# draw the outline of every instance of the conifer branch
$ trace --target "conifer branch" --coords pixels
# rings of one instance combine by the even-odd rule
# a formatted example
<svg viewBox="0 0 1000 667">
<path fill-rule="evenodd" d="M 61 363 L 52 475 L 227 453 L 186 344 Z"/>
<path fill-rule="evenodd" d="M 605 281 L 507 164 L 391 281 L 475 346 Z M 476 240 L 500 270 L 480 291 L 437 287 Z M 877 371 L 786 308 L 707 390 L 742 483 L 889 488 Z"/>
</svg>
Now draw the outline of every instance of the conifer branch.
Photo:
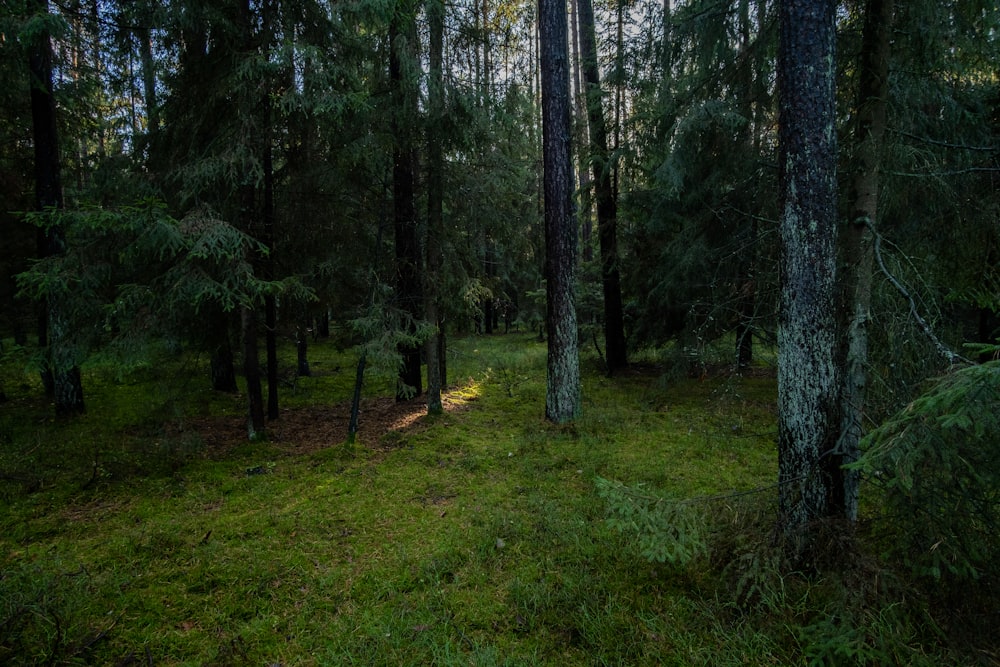
<svg viewBox="0 0 1000 667">
<path fill-rule="evenodd" d="M 903 284 L 888 270 L 881 253 L 881 242 L 882 238 L 875 228 L 869 216 L 861 216 L 854 220 L 855 224 L 864 224 L 873 235 L 873 251 L 875 259 L 881 272 L 904 298 L 909 302 L 910 314 L 926 337 L 931 341 L 938 353 L 952 365 L 959 363 L 971 363 L 971 361 L 963 357 L 946 346 L 935 334 L 926 320 L 920 315 L 915 300 Z"/>
</svg>

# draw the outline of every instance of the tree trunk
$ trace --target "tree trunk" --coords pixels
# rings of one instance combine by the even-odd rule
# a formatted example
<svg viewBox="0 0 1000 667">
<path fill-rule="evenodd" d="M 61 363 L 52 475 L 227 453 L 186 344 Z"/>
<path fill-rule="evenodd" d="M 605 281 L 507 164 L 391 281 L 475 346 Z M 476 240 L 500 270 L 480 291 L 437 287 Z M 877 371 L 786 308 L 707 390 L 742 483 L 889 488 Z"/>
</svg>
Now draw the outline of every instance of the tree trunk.
<svg viewBox="0 0 1000 667">
<path fill-rule="evenodd" d="M 627 365 L 627 355 L 617 245 L 617 198 L 612 184 L 613 162 L 608 151 L 607 132 L 602 103 L 602 95 L 597 57 L 595 21 L 591 0 L 578 0 L 581 34 L 580 44 L 584 78 L 586 87 L 587 106 L 591 143 L 591 161 L 598 220 L 598 234 L 600 243 L 604 310 L 604 326 L 607 370 L 610 375 Z"/>
<path fill-rule="evenodd" d="M 247 306 L 241 310 L 243 350 L 243 365 L 247 388 L 249 413 L 248 418 L 248 435 L 251 440 L 257 439 L 263 435 L 265 430 L 265 418 L 258 353 L 257 336 L 257 315 L 255 311 Z"/>
<path fill-rule="evenodd" d="M 546 321 L 549 334 L 547 364 L 546 418 L 557 423 L 570 422 L 580 414 L 581 396 L 577 322 L 574 295 L 577 234 L 572 203 L 573 174 L 572 169 L 568 48 L 566 7 L 564 0 L 539 0 L 540 61 L 542 98 L 544 178 L 543 182 L 546 258 L 545 269 L 547 298 Z"/>
<path fill-rule="evenodd" d="M 831 454 L 836 445 L 839 427 L 837 415 L 838 383 L 836 360 L 835 274 L 836 270 L 835 242 L 837 210 L 835 104 L 835 0 L 782 0 L 779 4 L 779 155 L 781 206 L 780 232 L 781 236 L 778 394 L 779 506 L 787 535 L 793 539 L 801 556 L 810 549 L 808 530 L 812 522 L 837 512 L 835 496 L 842 487 L 843 472 Z"/>
<path fill-rule="evenodd" d="M 348 429 L 348 443 L 352 444 L 355 442 L 357 433 L 359 428 L 360 410 L 360 405 L 364 376 L 366 365 L 366 352 L 362 351 L 360 355 L 356 369 L 356 378 L 352 395 L 352 401 Z"/>
<path fill-rule="evenodd" d="M 756 308 L 756 276 L 758 227 L 756 216 L 750 213 L 745 216 L 740 233 L 736 299 L 737 307 L 737 323 L 735 328 L 736 348 L 736 365 L 738 370 L 749 368 L 753 359 L 753 324 Z M 759 57 L 751 59 L 750 18 L 749 0 L 739 0 L 739 27 L 741 42 L 741 61 L 739 79 L 740 113 L 747 120 L 741 139 L 749 148 L 752 156 L 760 155 L 759 134 L 754 113 L 755 76 L 764 76 L 759 71 L 760 66 Z M 741 205 L 752 209 L 755 205 L 752 199 Z"/>
<path fill-rule="evenodd" d="M 443 65 L 444 0 L 427 0 L 427 12 L 430 35 L 429 55 L 430 75 L 428 85 L 429 120 L 427 135 L 428 166 L 427 183 L 428 214 L 426 252 L 427 256 L 424 288 L 426 317 L 435 332 L 427 339 L 425 351 L 427 366 L 427 414 L 439 414 L 443 412 L 440 352 L 439 284 L 443 262 L 441 245 L 443 230 L 443 177 L 444 163 L 442 147 L 441 124 L 443 116 Z"/>
<path fill-rule="evenodd" d="M 573 68 L 572 73 L 573 87 L 575 91 L 574 104 L 574 118 L 577 161 L 577 169 L 580 197 L 580 209 L 579 213 L 581 234 L 580 243 L 583 262 L 588 263 L 593 260 L 592 233 L 593 229 L 591 188 L 592 183 L 589 171 L 587 148 L 590 144 L 587 116 L 586 92 L 581 71 L 581 63 L 582 57 L 579 45 L 581 28 L 579 16 L 580 12 L 578 7 L 573 10 L 571 31 L 572 57 Z"/>
<path fill-rule="evenodd" d="M 271 124 L 269 100 L 265 99 L 263 111 L 267 130 L 264 134 L 263 161 L 264 196 L 263 207 L 263 243 L 269 248 L 269 253 L 264 259 L 264 278 L 269 281 L 273 280 L 275 273 L 275 241 L 274 224 L 275 220 L 274 195 L 273 150 L 271 140 Z M 267 406 L 267 416 L 271 421 L 279 418 L 278 378 L 279 374 L 277 354 L 277 306 L 274 294 L 269 293 L 264 296 L 265 322 L 265 337 L 268 391 Z"/>
<path fill-rule="evenodd" d="M 31 46 L 29 53 L 30 92 L 35 166 L 36 208 L 40 211 L 62 209 L 63 205 L 59 148 L 52 74 L 52 48 L 48 32 L 41 31 Z M 81 376 L 70 342 L 71 333 L 67 315 L 71 294 L 50 293 L 42 307 L 44 314 L 40 319 L 40 343 L 46 346 L 46 366 L 43 370 L 43 383 L 52 390 L 57 416 L 65 416 L 84 412 L 84 401 Z M 62 228 L 56 224 L 47 228 L 40 238 L 40 248 L 42 256 L 59 256 L 65 254 L 66 244 Z M 35 10 L 41 14 L 48 14 L 47 0 L 35 0 Z"/>
<path fill-rule="evenodd" d="M 868 343 L 872 281 L 873 251 L 870 227 L 878 219 L 879 167 L 882 139 L 885 131 L 888 88 L 888 68 L 893 0 L 867 0 L 860 58 L 854 165 L 856 172 L 853 184 L 853 208 L 850 222 L 841 228 L 842 272 L 840 296 L 841 330 L 842 337 L 840 362 L 844 375 L 841 390 L 841 435 L 835 458 L 842 465 L 858 460 L 863 429 L 862 419 L 867 381 Z M 846 470 L 843 476 L 843 490 L 837 499 L 845 515 L 852 520 L 857 519 L 859 480 L 858 471 Z"/>
<path fill-rule="evenodd" d="M 302 377 L 312 376 L 307 354 L 308 344 L 306 333 L 306 326 L 300 323 L 296 329 L 296 344 L 297 366 L 297 376 Z"/>
<path fill-rule="evenodd" d="M 413 3 L 409 0 L 399 0 L 390 27 L 390 76 L 394 101 L 394 114 L 393 183 L 396 283 L 396 294 L 399 306 L 410 320 L 403 325 L 412 333 L 420 313 L 420 250 L 418 241 L 414 186 L 414 174 L 416 158 L 413 135 L 417 109 L 417 89 L 413 70 L 418 67 L 415 52 L 417 39 Z M 402 345 L 399 350 L 403 359 L 397 385 L 397 400 L 404 400 L 412 394 L 422 394 L 420 347 L 416 345 Z"/>
</svg>

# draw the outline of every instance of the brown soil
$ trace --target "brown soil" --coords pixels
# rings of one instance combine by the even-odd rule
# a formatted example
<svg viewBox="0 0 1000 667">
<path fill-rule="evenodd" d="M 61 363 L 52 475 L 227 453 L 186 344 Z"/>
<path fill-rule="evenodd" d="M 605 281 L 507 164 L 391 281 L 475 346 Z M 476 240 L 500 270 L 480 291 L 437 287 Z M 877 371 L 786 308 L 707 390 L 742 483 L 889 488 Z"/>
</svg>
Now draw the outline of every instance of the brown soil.
<svg viewBox="0 0 1000 667">
<path fill-rule="evenodd" d="M 350 411 L 350 403 L 281 410 L 279 419 L 266 423 L 267 440 L 273 445 L 289 454 L 307 454 L 343 443 L 347 440 Z M 376 450 L 391 449 L 384 436 L 390 432 L 413 432 L 423 428 L 427 419 L 426 398 L 420 397 L 407 401 L 398 402 L 391 397 L 363 399 L 360 408 L 359 425 L 355 443 Z M 246 417 L 242 416 L 208 417 L 189 419 L 182 428 L 196 431 L 208 451 L 215 455 L 222 455 L 247 441 Z M 468 409 L 470 399 L 456 392 L 441 395 L 444 411 L 452 413 Z"/>
</svg>

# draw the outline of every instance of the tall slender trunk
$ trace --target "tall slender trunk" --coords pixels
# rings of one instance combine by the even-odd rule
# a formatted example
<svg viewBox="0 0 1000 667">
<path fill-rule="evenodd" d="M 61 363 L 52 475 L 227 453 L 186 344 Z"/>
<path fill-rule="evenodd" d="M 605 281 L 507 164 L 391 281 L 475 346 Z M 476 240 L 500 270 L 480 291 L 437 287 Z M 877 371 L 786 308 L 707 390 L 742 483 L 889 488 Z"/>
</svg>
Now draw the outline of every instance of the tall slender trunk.
<svg viewBox="0 0 1000 667">
<path fill-rule="evenodd" d="M 259 362 L 257 336 L 257 314 L 252 308 L 244 307 L 241 312 L 243 351 L 243 367 L 247 385 L 248 405 L 248 437 L 252 440 L 261 437 L 265 430 L 265 419 Z"/>
<path fill-rule="evenodd" d="M 53 55 L 50 38 L 47 32 L 41 31 L 36 37 L 29 51 L 30 95 L 34 149 L 35 169 L 36 209 L 40 211 L 63 209 L 60 157 L 52 72 Z M 81 376 L 70 341 L 71 333 L 67 313 L 71 295 L 57 290 L 49 294 L 42 306 L 44 315 L 40 317 L 39 343 L 46 348 L 45 367 L 43 371 L 43 383 L 52 390 L 56 415 L 63 416 L 84 412 L 84 401 Z M 39 237 L 42 256 L 59 256 L 65 253 L 66 243 L 63 229 L 58 225 L 51 225 Z M 48 14 L 47 0 L 35 0 L 34 9 L 41 14 Z"/>
<path fill-rule="evenodd" d="M 809 531 L 813 521 L 836 514 L 834 490 L 842 487 L 842 471 L 831 455 L 837 443 L 839 420 L 837 416 L 838 385 L 835 303 L 837 191 L 836 186 L 835 28 L 836 0 L 781 0 L 779 4 L 779 164 L 781 203 L 780 311 L 778 341 L 778 423 L 779 504 L 785 531 L 801 556 L 812 547 Z"/>
<path fill-rule="evenodd" d="M 568 422 L 579 416 L 581 396 L 577 321 L 574 296 L 577 237 L 572 200 L 572 155 L 570 142 L 571 122 L 571 106 L 569 84 L 566 8 L 564 0 L 539 0 L 540 61 L 543 123 L 544 199 L 546 262 L 545 268 L 547 301 L 546 320 L 548 332 L 546 419 L 558 423 Z"/>
<path fill-rule="evenodd" d="M 136 35 L 139 45 L 140 68 L 143 90 L 143 101 L 145 109 L 147 135 L 155 135 L 159 128 L 159 108 L 156 89 L 155 62 L 153 58 L 152 32 L 149 27 L 138 28 Z"/>
<path fill-rule="evenodd" d="M 443 223 L 444 165 L 441 130 L 443 115 L 443 68 L 444 0 L 427 0 L 427 11 L 430 35 L 429 54 L 430 75 L 428 89 L 429 118 L 427 136 L 427 200 L 428 212 L 424 292 L 425 300 L 425 315 L 434 332 L 428 339 L 425 349 L 427 368 L 427 414 L 440 414 L 443 410 L 441 394 L 441 341 L 439 309 L 439 285 L 443 263 L 442 248 Z"/>
<path fill-rule="evenodd" d="M 416 56 L 417 39 L 413 0 L 399 0 L 390 27 L 390 78 L 393 95 L 393 125 L 394 135 L 392 184 L 393 190 L 396 276 L 396 294 L 400 307 L 409 319 L 404 325 L 412 334 L 420 315 L 420 262 L 421 256 L 418 239 L 414 184 L 416 156 L 414 131 L 417 109 L 417 92 L 414 69 L 419 67 Z M 400 350 L 403 360 L 397 384 L 397 400 L 404 400 L 412 394 L 422 394 L 421 354 L 419 345 L 401 345 Z"/>
<path fill-rule="evenodd" d="M 757 223 L 756 216 L 750 211 L 740 225 L 737 288 L 736 358 L 737 369 L 749 368 L 753 359 L 753 322 L 756 304 L 756 279 Z M 754 84 L 756 59 L 751 58 L 750 21 L 749 0 L 739 0 L 739 29 L 741 38 L 739 101 L 740 113 L 747 122 L 740 141 L 748 146 L 754 158 L 758 154 L 757 135 L 753 114 L 754 102 Z M 751 208 L 755 205 L 752 199 L 741 203 L 743 207 Z"/>
<path fill-rule="evenodd" d="M 275 242 L 276 236 L 274 230 L 275 221 L 274 192 L 273 151 L 271 137 L 271 117 L 268 95 L 263 105 L 266 128 L 264 134 L 263 159 L 263 179 L 264 183 L 263 204 L 263 242 L 270 250 L 264 261 L 264 279 L 270 281 L 275 277 Z M 267 367 L 268 396 L 267 401 L 267 416 L 269 420 L 279 419 L 279 414 L 277 340 L 277 307 L 275 295 L 269 292 L 264 298 L 265 320 L 265 340 Z"/>
<path fill-rule="evenodd" d="M 590 158 L 592 166 L 598 221 L 598 231 L 601 253 L 602 281 L 607 370 L 610 375 L 627 365 L 627 356 L 617 243 L 617 198 L 612 184 L 613 162 L 608 150 L 607 131 L 603 110 L 601 85 L 597 57 L 595 21 L 591 0 L 577 0 L 580 17 L 580 43 L 586 92 L 591 143 Z"/>
<path fill-rule="evenodd" d="M 866 0 L 859 73 L 859 90 L 855 131 L 856 148 L 854 157 L 853 206 L 849 223 L 841 228 L 840 238 L 842 258 L 840 309 L 844 321 L 841 325 L 841 364 L 844 375 L 841 388 L 841 433 L 835 458 L 841 464 L 850 464 L 858 459 L 863 428 L 862 420 L 867 382 L 868 340 L 872 283 L 873 250 L 870 226 L 875 224 L 878 212 L 879 174 L 882 141 L 886 126 L 891 26 L 894 0 Z M 851 519 L 857 518 L 859 481 L 857 471 L 845 470 L 843 477 L 843 487 L 836 500 L 844 514 Z"/>
<path fill-rule="evenodd" d="M 583 261 L 588 263 L 593 260 L 593 221 L 592 182 L 588 166 L 588 149 L 590 142 L 587 114 L 586 88 L 581 70 L 582 57 L 580 46 L 580 35 L 581 27 L 579 7 L 575 7 L 572 16 L 571 36 L 573 69 L 572 76 L 574 94 L 574 118 L 578 177 L 580 197 L 580 209 L 579 213 L 581 236 L 580 242 Z"/>
</svg>

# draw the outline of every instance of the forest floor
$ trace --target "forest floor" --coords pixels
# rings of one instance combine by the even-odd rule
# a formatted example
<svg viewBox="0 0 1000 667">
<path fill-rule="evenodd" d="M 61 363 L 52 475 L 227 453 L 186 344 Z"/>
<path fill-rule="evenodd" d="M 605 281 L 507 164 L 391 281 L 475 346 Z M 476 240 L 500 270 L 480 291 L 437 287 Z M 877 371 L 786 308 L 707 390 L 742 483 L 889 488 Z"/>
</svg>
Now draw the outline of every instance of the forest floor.
<svg viewBox="0 0 1000 667">
<path fill-rule="evenodd" d="M 355 353 L 323 342 L 310 350 L 317 374 L 282 384 L 282 413 L 259 442 L 248 442 L 243 397 L 205 390 L 205 361 L 182 355 L 124 369 L 96 362 L 84 368 L 89 411 L 70 421 L 53 421 L 23 355 L 7 354 L 1 380 L 9 398 L 0 411 L 0 664 L 209 665 L 724 665 L 853 664 L 996 664 L 995 640 L 971 632 L 956 644 L 943 613 L 922 604 L 903 604 L 890 574 L 852 540 L 839 543 L 830 559 L 840 565 L 813 574 L 789 570 L 774 542 L 776 404 L 773 369 L 763 362 L 750 373 L 734 374 L 724 365 L 690 367 L 688 359 L 648 354 L 633 370 L 612 379 L 602 376 L 597 359 L 584 359 L 584 413 L 574 424 L 557 426 L 544 421 L 545 347 L 529 336 L 511 335 L 456 340 L 448 358 L 454 380 L 441 416 L 428 417 L 421 399 L 398 403 L 389 396 L 393 380 L 373 373 L 367 382 L 357 441 L 346 443 L 349 403 Z M 281 363 L 294 367 L 290 346 Z"/>
</svg>

